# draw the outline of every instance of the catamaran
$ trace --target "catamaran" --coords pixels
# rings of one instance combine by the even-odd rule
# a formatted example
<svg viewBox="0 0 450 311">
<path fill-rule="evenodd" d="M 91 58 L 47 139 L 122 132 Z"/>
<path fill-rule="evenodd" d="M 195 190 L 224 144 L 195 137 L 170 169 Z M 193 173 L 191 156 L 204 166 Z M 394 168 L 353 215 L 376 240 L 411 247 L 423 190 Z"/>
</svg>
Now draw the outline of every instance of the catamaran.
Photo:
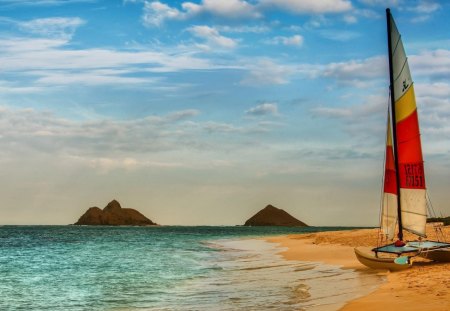
<svg viewBox="0 0 450 311">
<path fill-rule="evenodd" d="M 389 9 L 386 10 L 388 41 L 389 68 L 390 86 L 390 104 L 388 110 L 383 195 L 380 222 L 381 235 L 388 241 L 393 241 L 397 231 L 397 240 L 392 243 L 373 248 L 371 253 L 365 252 L 360 248 L 355 248 L 355 255 L 361 263 L 369 267 L 377 269 L 401 270 L 411 267 L 413 256 L 420 256 L 439 261 L 450 261 L 450 243 L 443 242 L 444 237 L 440 227 L 436 225 L 437 241 L 424 240 L 426 233 L 427 211 L 430 207 L 426 189 L 425 176 L 417 110 L 414 91 L 414 86 L 400 34 Z M 416 241 L 405 241 L 403 234 L 405 230 L 412 233 L 418 237 Z"/>
</svg>

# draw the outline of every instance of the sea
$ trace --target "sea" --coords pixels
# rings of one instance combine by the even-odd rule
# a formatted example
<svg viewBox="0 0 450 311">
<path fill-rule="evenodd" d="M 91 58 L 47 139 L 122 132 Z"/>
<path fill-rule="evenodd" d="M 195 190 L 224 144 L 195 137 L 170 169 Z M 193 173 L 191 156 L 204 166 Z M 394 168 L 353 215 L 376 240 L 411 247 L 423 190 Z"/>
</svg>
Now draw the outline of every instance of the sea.
<svg viewBox="0 0 450 311">
<path fill-rule="evenodd" d="M 261 238 L 276 235 L 347 229 L 339 227 L 313 227 L 295 228 L 273 227 L 196 227 L 174 226 L 140 227 L 43 226 L 0 226 L 0 310 L 103 311 L 132 311 L 136 310 L 183 311 L 206 310 L 210 311 L 253 310 L 337 310 L 347 301 L 368 293 L 384 280 L 379 274 L 365 273 L 314 262 L 286 261 L 279 253 L 284 250 L 277 244 L 268 242 Z"/>
</svg>

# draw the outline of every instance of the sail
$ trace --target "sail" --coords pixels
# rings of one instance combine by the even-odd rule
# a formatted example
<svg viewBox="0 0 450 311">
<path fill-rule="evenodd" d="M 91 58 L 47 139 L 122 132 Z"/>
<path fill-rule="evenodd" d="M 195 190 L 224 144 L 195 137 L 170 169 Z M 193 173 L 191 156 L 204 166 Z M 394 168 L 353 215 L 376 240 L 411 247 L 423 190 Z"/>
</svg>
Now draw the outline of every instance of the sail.
<svg viewBox="0 0 450 311">
<path fill-rule="evenodd" d="M 388 113 L 387 132 L 386 142 L 385 165 L 384 181 L 383 194 L 383 199 L 381 217 L 381 227 L 382 231 L 387 239 L 392 239 L 395 234 L 395 229 L 397 221 L 397 185 L 393 150 L 391 129 L 390 120 L 389 114 Z"/>
<path fill-rule="evenodd" d="M 418 117 L 413 84 L 406 55 L 404 49 L 400 34 L 391 15 L 390 14 L 391 44 L 392 49 L 391 53 L 393 77 L 393 90 L 395 105 L 395 116 L 397 149 L 399 181 L 400 181 L 400 195 L 401 217 L 403 228 L 420 236 L 425 236 L 425 230 L 427 214 L 425 177 L 420 136 Z"/>
</svg>

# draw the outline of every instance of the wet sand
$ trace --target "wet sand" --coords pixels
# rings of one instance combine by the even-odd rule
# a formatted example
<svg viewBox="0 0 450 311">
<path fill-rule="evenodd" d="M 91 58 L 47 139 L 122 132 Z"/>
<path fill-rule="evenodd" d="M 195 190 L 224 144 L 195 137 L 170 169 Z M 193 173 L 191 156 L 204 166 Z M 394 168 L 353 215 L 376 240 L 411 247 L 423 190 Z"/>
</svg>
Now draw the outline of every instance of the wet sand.
<svg viewBox="0 0 450 311">
<path fill-rule="evenodd" d="M 398 272 L 381 271 L 378 273 L 386 275 L 387 281 L 370 294 L 349 302 L 342 307 L 340 311 L 381 310 L 385 311 L 394 310 L 399 311 L 404 310 L 413 311 L 417 310 L 438 311 L 450 310 L 450 263 L 435 263 L 419 259 L 414 263 L 413 268 Z M 352 230 L 327 232 L 299 235 L 291 235 L 268 238 L 268 241 L 277 243 L 288 249 L 281 254 L 288 260 L 313 261 L 340 266 L 346 269 L 353 269 L 365 273 L 374 273 L 372 270 L 359 263 L 354 254 L 353 247 L 364 246 L 369 249 L 377 244 L 378 229 L 360 229 Z M 448 226 L 442 229 L 449 240 L 450 234 L 450 227 Z M 413 239 L 413 237 L 406 235 L 405 239 Z M 430 231 L 429 238 L 433 240 L 433 235 Z"/>
</svg>

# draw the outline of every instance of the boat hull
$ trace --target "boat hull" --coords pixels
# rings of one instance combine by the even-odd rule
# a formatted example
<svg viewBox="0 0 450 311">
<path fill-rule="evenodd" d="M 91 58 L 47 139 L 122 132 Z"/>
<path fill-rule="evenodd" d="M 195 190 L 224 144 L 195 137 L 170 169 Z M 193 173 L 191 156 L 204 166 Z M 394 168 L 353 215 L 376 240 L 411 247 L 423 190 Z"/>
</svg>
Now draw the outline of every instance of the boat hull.
<svg viewBox="0 0 450 311">
<path fill-rule="evenodd" d="M 423 252 L 421 252 L 419 256 L 423 258 L 424 258 L 439 262 L 450 262 L 450 249 L 440 249 L 436 250 Z"/>
<path fill-rule="evenodd" d="M 362 264 L 370 268 L 375 269 L 382 270 L 399 271 L 407 269 L 411 267 L 411 264 L 398 264 L 394 262 L 395 258 L 389 258 L 375 257 L 375 255 L 364 251 L 359 248 L 355 248 L 354 250 L 357 258 Z"/>
</svg>

